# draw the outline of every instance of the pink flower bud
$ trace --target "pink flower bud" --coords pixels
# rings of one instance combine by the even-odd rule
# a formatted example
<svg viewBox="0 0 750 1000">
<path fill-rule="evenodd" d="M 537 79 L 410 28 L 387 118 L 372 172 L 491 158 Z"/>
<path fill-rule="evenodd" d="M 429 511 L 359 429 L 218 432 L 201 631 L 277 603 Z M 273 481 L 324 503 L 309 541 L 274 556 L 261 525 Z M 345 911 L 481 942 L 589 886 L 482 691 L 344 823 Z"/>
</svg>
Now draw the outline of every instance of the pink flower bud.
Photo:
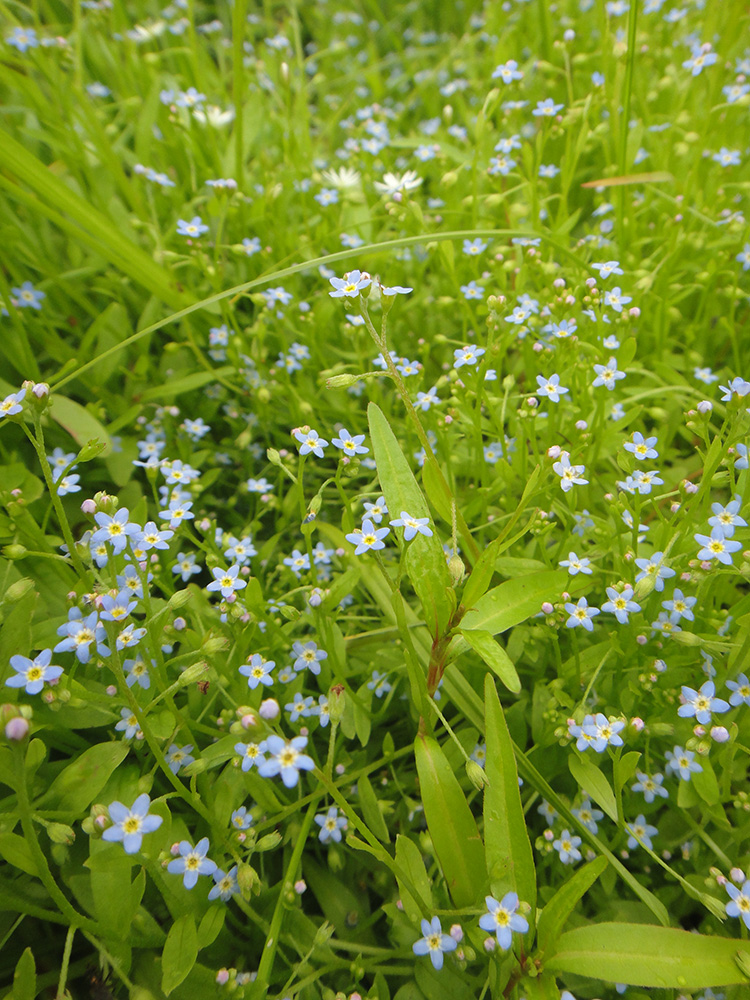
<svg viewBox="0 0 750 1000">
<path fill-rule="evenodd" d="M 702 725 L 698 724 L 693 727 L 693 733 L 696 737 L 701 738 L 706 734 L 706 728 Z M 684 703 L 684 699 L 681 699 L 683 703 Z"/>
<path fill-rule="evenodd" d="M 170 850 L 170 854 L 175 858 L 179 853 L 179 842 L 176 842 L 171 845 Z"/>
<path fill-rule="evenodd" d="M 633 307 L 628 310 L 630 316 L 637 319 L 640 315 L 641 311 L 639 307 Z"/>
<path fill-rule="evenodd" d="M 588 423 L 584 420 L 578 420 L 575 424 L 576 429 L 580 431 L 585 431 L 588 427 Z"/>
<path fill-rule="evenodd" d="M 737 867 L 733 867 L 730 871 L 729 875 L 731 879 L 734 883 L 739 885 L 745 882 L 745 875 L 742 869 Z"/>
<path fill-rule="evenodd" d="M 483 944 L 484 948 L 487 953 L 491 953 L 495 950 L 496 946 L 496 939 L 492 937 L 488 937 L 484 939 Z"/>
<path fill-rule="evenodd" d="M 81 509 L 83 513 L 88 515 L 92 515 L 96 512 L 97 508 L 96 502 L 90 498 L 83 501 L 81 505 Z"/>
<path fill-rule="evenodd" d="M 259 714 L 261 718 L 268 721 L 276 719 L 279 715 L 280 711 L 279 703 L 273 697 L 262 701 L 259 710 Z"/>
<path fill-rule="evenodd" d="M 216 979 L 217 984 L 224 985 L 228 982 L 230 977 L 228 969 L 222 968 L 217 972 Z"/>
<path fill-rule="evenodd" d="M 300 735 L 306 737 L 309 735 L 309 730 L 307 726 L 302 726 L 300 730 Z"/>
<path fill-rule="evenodd" d="M 644 635 L 638 635 L 636 638 L 636 642 L 640 645 L 645 645 L 647 641 L 647 637 Z"/>
<path fill-rule="evenodd" d="M 645 724 L 643 720 L 639 717 L 633 717 L 630 721 L 631 727 L 637 732 L 641 732 L 643 729 Z"/>
<path fill-rule="evenodd" d="M 257 718 L 254 713 L 248 713 L 243 715 L 240 721 L 243 729 L 248 729 L 255 726 L 257 723 Z"/>
<path fill-rule="evenodd" d="M 547 454 L 549 458 L 555 459 L 559 458 L 562 452 L 562 448 L 558 445 L 553 445 L 547 450 Z"/>
<path fill-rule="evenodd" d="M 721 743 L 728 742 L 730 734 L 726 727 L 722 726 L 713 726 L 710 731 L 710 735 L 715 742 Z"/>
<path fill-rule="evenodd" d="M 336 765 L 335 769 L 338 776 L 342 776 L 345 772 L 346 769 L 344 764 L 340 763 Z"/>
<path fill-rule="evenodd" d="M 453 420 L 453 418 L 450 414 L 446 414 L 444 418 L 444 422 L 447 426 L 448 425 L 452 424 Z"/>
<path fill-rule="evenodd" d="M 551 829 L 546 829 L 543 835 L 544 839 L 549 843 L 553 842 L 554 838 L 554 831 Z"/>
<path fill-rule="evenodd" d="M 299 879 L 294 884 L 294 890 L 298 895 L 302 895 L 306 890 L 307 886 L 305 880 Z"/>
<path fill-rule="evenodd" d="M 541 609 L 544 614 L 549 615 L 554 612 L 554 606 L 549 602 L 545 602 L 541 605 Z"/>
<path fill-rule="evenodd" d="M 8 740 L 15 741 L 21 741 L 28 735 L 30 727 L 28 721 L 24 718 L 19 716 L 9 720 L 5 727 L 5 735 Z"/>
</svg>

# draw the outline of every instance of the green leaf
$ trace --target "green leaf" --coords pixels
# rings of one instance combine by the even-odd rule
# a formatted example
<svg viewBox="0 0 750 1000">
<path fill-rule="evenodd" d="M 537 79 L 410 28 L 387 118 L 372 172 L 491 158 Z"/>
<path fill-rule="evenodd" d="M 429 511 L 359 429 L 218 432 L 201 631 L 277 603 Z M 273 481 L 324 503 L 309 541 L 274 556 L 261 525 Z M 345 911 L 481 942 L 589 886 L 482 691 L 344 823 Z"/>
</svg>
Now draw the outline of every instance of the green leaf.
<svg viewBox="0 0 750 1000">
<path fill-rule="evenodd" d="M 200 922 L 197 935 L 200 949 L 210 946 L 215 941 L 223 928 L 227 912 L 226 906 L 218 906 L 214 905 L 205 913 Z"/>
<path fill-rule="evenodd" d="M 642 753 L 636 751 L 632 751 L 619 758 L 615 758 L 613 765 L 613 775 L 616 792 L 619 793 L 623 788 L 633 777 L 637 768 Z"/>
<path fill-rule="evenodd" d="M 358 795 L 364 819 L 372 833 L 382 842 L 386 843 L 390 842 L 390 836 L 376 797 L 369 780 L 365 775 L 361 775 L 357 782 Z"/>
<path fill-rule="evenodd" d="M 568 758 L 568 763 L 571 774 L 583 791 L 600 806 L 610 818 L 617 822 L 617 807 L 614 793 L 606 777 L 596 765 L 585 757 L 573 754 Z"/>
<path fill-rule="evenodd" d="M 558 599 L 568 577 L 563 571 L 554 570 L 535 573 L 517 580 L 509 580 L 492 589 L 477 601 L 474 607 L 467 612 L 462 621 L 463 628 L 471 630 L 481 630 L 497 635 L 525 621 L 538 612 L 545 601 Z M 459 639 L 455 646 L 456 654 L 465 648 L 465 642 Z"/>
<path fill-rule="evenodd" d="M 708 758 L 701 758 L 701 762 L 702 771 L 693 773 L 691 782 L 695 791 L 701 799 L 709 805 L 714 805 L 720 802 L 721 798 L 720 790 L 716 776 L 710 761 Z"/>
<path fill-rule="evenodd" d="M 173 398 L 184 393 L 194 391 L 208 384 L 215 383 L 218 379 L 235 374 L 236 370 L 233 366 L 228 365 L 209 371 L 194 372 L 181 378 L 174 379 L 145 390 L 140 396 L 140 402 L 146 402 L 161 401 L 168 398 Z"/>
<path fill-rule="evenodd" d="M 608 863 L 605 857 L 598 857 L 575 872 L 558 890 L 542 911 L 537 924 L 537 946 L 541 953 L 548 951 L 562 932 L 569 917 L 582 897 L 591 887 L 605 870 Z"/>
<path fill-rule="evenodd" d="M 429 517 L 430 513 L 423 495 L 387 419 L 374 403 L 368 405 L 368 420 L 378 475 L 385 499 L 392 518 L 399 518 L 402 510 L 417 518 Z M 452 605 L 447 596 L 451 583 L 444 553 L 436 531 L 429 537 L 419 534 L 410 543 L 405 543 L 405 564 L 408 575 L 422 605 L 426 623 L 435 637 L 445 630 L 452 613 Z"/>
<path fill-rule="evenodd" d="M 476 994 L 466 981 L 466 976 L 457 973 L 446 963 L 442 970 L 438 971 L 433 968 L 430 962 L 424 960 L 416 964 L 415 973 L 415 979 L 426 1000 L 475 1000 Z"/>
<path fill-rule="evenodd" d="M 459 908 L 474 905 L 483 894 L 486 882 L 483 846 L 476 823 L 459 784 L 439 744 L 431 737 L 419 735 L 415 741 L 415 755 L 426 822 L 436 854 L 455 905 Z"/>
<path fill-rule="evenodd" d="M 129 746 L 121 741 L 94 745 L 83 753 L 60 773 L 39 803 L 40 807 L 80 813 L 89 806 L 104 787 L 112 774 L 129 753 Z"/>
<path fill-rule="evenodd" d="M 528 976 L 521 979 L 518 986 L 518 995 L 523 997 L 527 1000 L 560 1000 L 560 989 L 554 976 L 545 974 L 541 974 L 534 977 Z"/>
<path fill-rule="evenodd" d="M 49 412 L 50 416 L 62 427 L 66 430 L 81 448 L 96 439 L 107 446 L 102 453 L 105 457 L 111 450 L 111 439 L 105 427 L 91 413 L 78 403 L 64 396 L 53 393 L 50 395 Z"/>
<path fill-rule="evenodd" d="M 644 987 L 674 988 L 692 990 L 750 982 L 735 961 L 741 942 L 732 939 L 698 934 L 678 929 L 649 925 L 618 923 L 604 923 L 575 929 L 562 935 L 559 939 L 553 956 L 544 963 L 548 971 L 573 973 L 602 980 Z"/>
<path fill-rule="evenodd" d="M 85 200 L 14 138 L 4 131 L 0 140 L 0 165 L 18 180 L 14 181 L 3 178 L 2 185 L 14 199 L 34 208 L 59 227 L 93 248 L 124 273 L 157 295 L 172 308 L 179 309 L 186 304 L 186 297 L 177 291 L 175 280 L 150 255 L 121 233 L 121 227 Z M 36 197 L 29 195 L 25 187 L 29 187 Z"/>
<path fill-rule="evenodd" d="M 431 914 L 433 908 L 431 886 L 430 880 L 427 874 L 421 852 L 418 846 L 406 836 L 397 835 L 395 856 L 398 864 L 407 874 L 419 896 L 419 900 L 414 900 L 408 889 L 399 881 L 399 888 L 400 896 L 406 915 L 413 924 L 418 925 L 424 911 Z"/>
<path fill-rule="evenodd" d="M 194 916 L 190 914 L 186 914 L 175 921 L 169 932 L 164 947 L 162 957 L 162 980 L 161 987 L 163 992 L 168 996 L 188 976 L 196 961 L 198 952 L 198 941 Z"/>
<path fill-rule="evenodd" d="M 26 948 L 22 954 L 16 966 L 13 979 L 12 1000 L 33 1000 L 36 995 L 36 973 L 34 957 L 30 948 Z"/>
<path fill-rule="evenodd" d="M 32 876 L 38 875 L 37 866 L 27 842 L 24 838 L 14 833 L 5 832 L 0 834 L 0 857 L 9 864 Z"/>
<path fill-rule="evenodd" d="M 458 632 L 498 677 L 507 689 L 515 693 L 519 693 L 521 689 L 521 683 L 513 663 L 505 650 L 494 638 L 489 632 L 479 630 L 459 629 Z"/>
<path fill-rule="evenodd" d="M 484 826 L 486 865 L 493 891 L 502 896 L 508 891 L 515 891 L 521 900 L 533 907 L 530 923 L 533 927 L 533 912 L 536 902 L 536 882 L 534 861 L 521 800 L 513 745 L 492 677 L 488 674 L 485 679 L 485 733 L 487 749 L 485 771 L 488 782 L 484 792 Z"/>
<path fill-rule="evenodd" d="M 26 656 L 30 655 L 32 642 L 31 633 L 31 624 L 38 595 L 33 587 L 8 609 L 5 603 L 5 615 L 0 632 L 0 677 L 4 678 L 12 672 L 8 661 L 12 655 L 19 654 Z"/>
</svg>

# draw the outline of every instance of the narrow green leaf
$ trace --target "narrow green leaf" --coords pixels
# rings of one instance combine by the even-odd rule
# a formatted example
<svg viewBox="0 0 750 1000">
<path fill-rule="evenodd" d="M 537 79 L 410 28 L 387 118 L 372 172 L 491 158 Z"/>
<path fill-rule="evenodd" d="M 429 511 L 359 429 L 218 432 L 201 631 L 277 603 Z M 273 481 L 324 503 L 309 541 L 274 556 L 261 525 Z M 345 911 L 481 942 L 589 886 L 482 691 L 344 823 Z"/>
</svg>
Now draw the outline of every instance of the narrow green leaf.
<svg viewBox="0 0 750 1000">
<path fill-rule="evenodd" d="M 634 775 L 639 761 L 642 754 L 636 751 L 632 751 L 613 761 L 613 774 L 616 793 L 619 793 L 625 785 L 627 785 Z"/>
<path fill-rule="evenodd" d="M 36 995 L 36 971 L 34 957 L 30 948 L 26 948 L 22 954 L 16 966 L 13 979 L 12 1000 L 33 1000 Z"/>
<path fill-rule="evenodd" d="M 233 366 L 227 365 L 210 371 L 200 371 L 175 379 L 171 379 L 166 382 L 145 390 L 139 397 L 141 402 L 160 401 L 178 396 L 190 391 L 194 391 L 216 381 L 221 378 L 235 374 L 236 370 Z"/>
<path fill-rule="evenodd" d="M 390 842 L 389 832 L 379 807 L 377 798 L 369 780 L 365 775 L 361 775 L 357 782 L 358 795 L 364 819 L 372 833 L 382 842 L 386 843 Z"/>
<path fill-rule="evenodd" d="M 425 912 L 431 914 L 433 907 L 430 879 L 427 874 L 421 852 L 417 844 L 404 835 L 397 835 L 395 856 L 398 864 L 408 875 L 414 888 L 419 893 L 419 900 L 414 900 L 408 889 L 399 881 L 399 890 L 405 913 L 411 922 L 416 926 Z"/>
<path fill-rule="evenodd" d="M 194 916 L 190 914 L 186 914 L 175 921 L 167 936 L 162 955 L 162 980 L 161 987 L 163 992 L 168 995 L 187 977 L 196 962 L 198 951 L 198 941 Z"/>
<path fill-rule="evenodd" d="M 610 818 L 617 822 L 617 809 L 615 795 L 606 777 L 596 765 L 585 757 L 572 754 L 568 760 L 570 772 L 582 790 L 601 807 Z"/>
<path fill-rule="evenodd" d="M 157 295 L 172 308 L 180 309 L 187 300 L 177 291 L 173 278 L 147 253 L 121 233 L 120 227 L 86 201 L 51 171 L 19 142 L 3 130 L 0 142 L 0 165 L 33 191 L 36 198 L 31 198 L 21 185 L 5 179 L 2 186 L 16 199 L 37 208 L 39 212 L 102 254 L 123 272 Z"/>
<path fill-rule="evenodd" d="M 422 484 L 426 495 L 434 509 L 445 523 L 452 526 L 452 513 L 450 500 L 446 495 L 443 484 L 440 479 L 439 470 L 435 463 L 427 460 L 422 469 Z"/>
<path fill-rule="evenodd" d="M 521 683 L 513 663 L 505 650 L 490 633 L 482 630 L 475 630 L 461 629 L 457 631 L 498 677 L 507 689 L 515 693 L 521 692 Z"/>
<path fill-rule="evenodd" d="M 537 947 L 542 954 L 550 949 L 562 932 L 569 917 L 582 897 L 591 887 L 605 870 L 608 862 L 605 857 L 598 857 L 575 872 L 558 890 L 542 911 L 537 924 Z"/>
<path fill-rule="evenodd" d="M 91 413 L 78 403 L 64 396 L 52 393 L 50 397 L 49 413 L 56 422 L 67 431 L 81 448 L 96 438 L 107 447 L 102 453 L 105 457 L 111 450 L 111 439 L 103 425 Z"/>
<path fill-rule="evenodd" d="M 396 437 L 383 413 L 373 402 L 368 405 L 368 420 L 378 475 L 391 518 L 399 518 L 402 510 L 417 518 L 429 517 L 430 513 L 426 502 Z M 411 542 L 405 543 L 406 549 L 404 558 L 407 572 L 422 605 L 426 623 L 435 637 L 445 630 L 452 612 L 452 605 L 446 594 L 451 585 L 444 552 L 436 531 L 429 537 L 419 534 Z"/>
<path fill-rule="evenodd" d="M 559 1000 L 560 996 L 560 989 L 554 976 L 543 973 L 534 977 L 528 976 L 521 979 L 518 986 L 519 996 L 523 996 L 527 1000 Z"/>
<path fill-rule="evenodd" d="M 455 905 L 459 908 L 474 905 L 483 894 L 486 884 L 486 877 L 482 842 L 473 816 L 458 782 L 440 746 L 433 738 L 420 735 L 415 741 L 415 755 L 426 822 L 436 854 Z"/>
<path fill-rule="evenodd" d="M 39 875 L 36 863 L 26 840 L 18 834 L 3 831 L 0 835 L 0 857 L 9 864 L 32 876 Z"/>
<path fill-rule="evenodd" d="M 692 774 L 692 783 L 695 791 L 701 799 L 709 805 L 714 805 L 720 802 L 721 795 L 717 779 L 711 763 L 708 758 L 701 758 L 701 763 L 702 771 Z"/>
<path fill-rule="evenodd" d="M 558 600 L 568 576 L 562 571 L 555 570 L 535 573 L 517 580 L 509 580 L 492 589 L 477 601 L 473 608 L 467 612 L 462 621 L 462 625 L 465 629 L 486 631 L 493 635 L 497 635 L 527 620 L 539 611 L 543 602 Z M 467 648 L 463 639 L 455 641 L 455 655 Z"/>
<path fill-rule="evenodd" d="M 547 971 L 573 973 L 602 980 L 643 987 L 677 988 L 689 990 L 748 983 L 750 979 L 740 969 L 735 959 L 742 942 L 728 938 L 697 934 L 679 929 L 637 924 L 605 923 L 578 928 L 563 934 L 559 939 L 553 956 L 545 962 Z"/>
<path fill-rule="evenodd" d="M 520 796 L 514 749 L 493 679 L 489 674 L 485 679 L 485 734 L 487 747 L 485 770 L 488 782 L 484 792 L 484 825 L 486 866 L 493 892 L 500 896 L 512 890 L 533 908 L 530 923 L 533 927 L 533 912 L 536 902 L 536 882 L 534 861 Z"/>
<path fill-rule="evenodd" d="M 212 944 L 217 938 L 224 926 L 227 910 L 225 906 L 218 906 L 214 905 L 205 913 L 200 922 L 197 936 L 199 944 L 199 948 L 205 948 Z"/>
<path fill-rule="evenodd" d="M 59 774 L 40 802 L 40 807 L 80 813 L 89 806 L 104 787 L 111 775 L 128 754 L 129 748 L 127 744 L 120 741 L 97 744 L 85 751 Z"/>
</svg>

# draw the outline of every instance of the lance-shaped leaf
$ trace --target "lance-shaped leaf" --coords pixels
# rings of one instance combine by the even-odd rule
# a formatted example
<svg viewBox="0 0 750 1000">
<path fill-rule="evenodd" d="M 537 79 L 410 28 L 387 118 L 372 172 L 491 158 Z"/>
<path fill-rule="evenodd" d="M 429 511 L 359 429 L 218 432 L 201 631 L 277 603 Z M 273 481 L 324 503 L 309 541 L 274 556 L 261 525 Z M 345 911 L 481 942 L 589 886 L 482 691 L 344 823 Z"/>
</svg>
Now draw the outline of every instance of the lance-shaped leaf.
<svg viewBox="0 0 750 1000">
<path fill-rule="evenodd" d="M 484 894 L 487 882 L 482 842 L 475 821 L 459 783 L 437 741 L 430 737 L 419 735 L 415 741 L 415 755 L 426 822 L 433 846 L 455 905 L 459 908 L 475 905 Z"/>
<path fill-rule="evenodd" d="M 396 438 L 384 414 L 374 403 L 370 403 L 368 410 L 369 425 L 378 475 L 391 519 L 399 519 L 402 510 L 417 518 L 431 517 L 427 503 Z M 431 537 L 420 534 L 406 544 L 405 565 L 411 582 L 421 602 L 426 622 L 434 636 L 441 634 L 447 625 L 452 612 L 452 605 L 447 595 L 451 583 L 444 552 L 434 527 Z"/>
<path fill-rule="evenodd" d="M 501 895 L 508 891 L 515 891 L 521 900 L 531 904 L 532 910 L 530 922 L 533 926 L 533 911 L 536 901 L 536 885 L 534 861 L 520 796 L 516 763 L 512 742 L 492 677 L 488 674 L 485 679 L 485 703 L 486 775 L 488 782 L 484 794 L 484 826 L 486 865 L 492 887 L 496 894 Z"/>
<path fill-rule="evenodd" d="M 577 756 L 571 755 L 568 761 L 570 772 L 582 790 L 601 807 L 610 818 L 617 822 L 617 807 L 614 793 L 606 777 L 598 767 L 590 760 L 583 756 Z"/>
<path fill-rule="evenodd" d="M 650 925 L 619 923 L 604 923 L 573 929 L 559 938 L 553 954 L 545 963 L 546 971 L 567 972 L 612 982 L 644 987 L 692 990 L 750 982 L 735 959 L 743 943 L 729 938 L 696 934 L 679 929 Z"/>
<path fill-rule="evenodd" d="M 541 953 L 548 951 L 558 938 L 575 906 L 601 875 L 607 867 L 607 860 L 603 857 L 598 857 L 575 872 L 557 891 L 541 912 L 537 926 L 537 946 Z"/>
<path fill-rule="evenodd" d="M 515 693 L 519 693 L 521 689 L 521 683 L 514 665 L 506 651 L 495 639 L 490 633 L 480 630 L 468 630 L 460 629 L 459 633 L 471 647 L 500 679 L 506 688 Z"/>
<path fill-rule="evenodd" d="M 463 629 L 480 630 L 496 635 L 524 622 L 540 611 L 543 602 L 558 600 L 568 578 L 563 571 L 554 570 L 530 574 L 519 579 L 506 581 L 483 595 L 465 615 L 461 623 Z M 460 637 L 453 640 L 449 649 L 449 658 L 452 659 L 467 648 L 466 640 Z"/>
</svg>

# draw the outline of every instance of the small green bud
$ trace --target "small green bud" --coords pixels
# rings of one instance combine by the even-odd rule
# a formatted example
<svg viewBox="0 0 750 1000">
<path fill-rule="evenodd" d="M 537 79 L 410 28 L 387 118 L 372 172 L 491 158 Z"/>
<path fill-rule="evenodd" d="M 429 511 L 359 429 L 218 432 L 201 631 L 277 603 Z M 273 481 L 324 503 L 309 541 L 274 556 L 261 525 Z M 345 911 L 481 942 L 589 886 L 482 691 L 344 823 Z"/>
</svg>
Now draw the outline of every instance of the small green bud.
<svg viewBox="0 0 750 1000">
<path fill-rule="evenodd" d="M 278 831 L 274 831 L 260 838 L 254 848 L 259 852 L 262 852 L 275 849 L 281 843 L 282 837 Z"/>
<path fill-rule="evenodd" d="M 268 459 L 271 464 L 281 468 L 282 465 L 281 457 L 277 449 L 272 448 L 268 448 L 266 453 Z"/>
<path fill-rule="evenodd" d="M 205 772 L 208 768 L 208 764 L 206 760 L 202 758 L 199 758 L 182 768 L 181 775 L 187 777 L 192 777 Z"/>
<path fill-rule="evenodd" d="M 685 631 L 671 633 L 671 637 L 674 641 L 686 646 L 693 647 L 701 646 L 703 644 L 703 640 L 698 636 L 693 633 Z"/>
<path fill-rule="evenodd" d="M 34 581 L 29 578 L 23 578 L 14 582 L 5 592 L 3 599 L 4 602 L 15 602 L 19 601 L 34 588 Z M 18 547 L 23 548 L 23 546 Z"/>
<path fill-rule="evenodd" d="M 66 824 L 58 823 L 51 823 L 46 826 L 47 833 L 53 843 L 67 845 L 73 844 L 75 838 L 75 834 L 72 828 Z"/>
<path fill-rule="evenodd" d="M 87 462 L 109 450 L 111 446 L 106 442 L 97 439 L 93 439 L 88 441 L 86 445 L 79 451 L 77 458 L 77 462 Z"/>
<path fill-rule="evenodd" d="M 329 716 L 332 724 L 335 725 L 339 724 L 344 714 L 346 705 L 346 692 L 345 687 L 341 684 L 335 684 L 330 689 L 328 693 L 328 702 Z"/>
<path fill-rule="evenodd" d="M 331 377 L 327 379 L 325 384 L 327 389 L 331 389 L 348 388 L 358 383 L 363 376 L 358 374 L 339 374 Z"/>
<path fill-rule="evenodd" d="M 206 674 L 209 670 L 209 666 L 206 662 L 202 660 L 185 668 L 180 675 L 180 683 L 186 686 L 206 679 Z"/>
<path fill-rule="evenodd" d="M 227 648 L 228 644 L 228 639 L 222 636 L 213 635 L 209 632 L 201 644 L 201 648 L 208 656 L 219 652 Z"/>
<path fill-rule="evenodd" d="M 474 760 L 468 760 L 465 765 L 466 773 L 469 779 L 476 788 L 481 791 L 485 785 L 489 784 L 487 777 L 483 769 Z"/>
<path fill-rule="evenodd" d="M 2 548 L 2 553 L 4 557 L 12 561 L 23 559 L 27 553 L 26 547 L 18 543 L 13 543 L 7 545 Z"/>
<path fill-rule="evenodd" d="M 463 580 L 465 575 L 465 566 L 463 561 L 457 553 L 454 553 L 448 562 L 448 567 L 452 582 L 454 588 L 458 587 Z"/>
<path fill-rule="evenodd" d="M 171 609 L 178 609 L 183 607 L 191 600 L 191 594 L 188 588 L 184 588 L 176 591 L 170 598 L 168 604 Z"/>
<path fill-rule="evenodd" d="M 257 893 L 260 891 L 261 881 L 255 869 L 245 863 L 240 863 L 237 874 L 238 884 L 243 895 L 248 896 L 253 893 Z"/>
</svg>

